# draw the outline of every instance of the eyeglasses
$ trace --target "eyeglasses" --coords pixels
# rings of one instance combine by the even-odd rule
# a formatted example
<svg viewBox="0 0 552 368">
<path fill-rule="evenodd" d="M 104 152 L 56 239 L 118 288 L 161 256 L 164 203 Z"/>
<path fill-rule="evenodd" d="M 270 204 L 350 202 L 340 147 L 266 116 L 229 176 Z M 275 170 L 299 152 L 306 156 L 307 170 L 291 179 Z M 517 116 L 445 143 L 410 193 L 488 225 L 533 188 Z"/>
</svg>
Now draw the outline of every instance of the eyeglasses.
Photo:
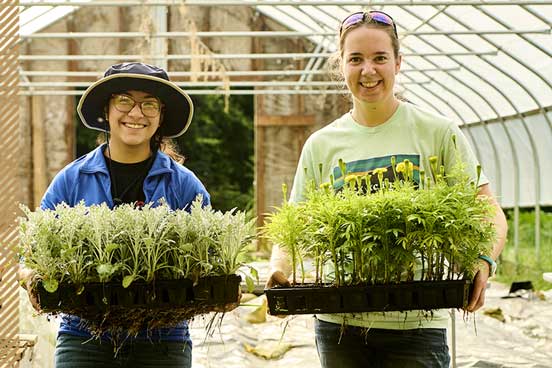
<svg viewBox="0 0 552 368">
<path fill-rule="evenodd" d="M 159 116 L 162 106 L 162 104 L 157 100 L 153 100 L 151 99 L 139 102 L 135 101 L 132 97 L 122 94 L 112 94 L 113 103 L 113 107 L 120 112 L 124 113 L 128 113 L 138 104 L 142 113 L 146 117 L 153 118 Z"/>
<path fill-rule="evenodd" d="M 362 11 L 351 14 L 342 21 L 339 32 L 340 37 L 344 31 L 353 26 L 360 23 L 367 21 L 367 17 L 369 14 L 369 19 L 368 23 L 372 22 L 389 26 L 392 26 L 394 31 L 395 37 L 399 38 L 398 37 L 396 26 L 393 18 L 389 15 L 381 11 L 372 11 L 366 12 Z"/>
</svg>

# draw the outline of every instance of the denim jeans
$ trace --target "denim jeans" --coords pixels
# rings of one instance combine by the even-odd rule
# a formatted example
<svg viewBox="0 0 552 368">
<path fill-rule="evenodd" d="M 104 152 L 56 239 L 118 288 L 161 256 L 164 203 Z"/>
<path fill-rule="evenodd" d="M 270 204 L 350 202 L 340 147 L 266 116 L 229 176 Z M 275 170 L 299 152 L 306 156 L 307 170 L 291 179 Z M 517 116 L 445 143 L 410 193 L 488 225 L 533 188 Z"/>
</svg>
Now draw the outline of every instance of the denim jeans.
<svg viewBox="0 0 552 368">
<path fill-rule="evenodd" d="M 448 368 L 450 363 L 446 333 L 446 329 L 425 329 L 403 330 L 369 329 L 351 326 L 345 326 L 343 332 L 341 325 L 322 321 L 316 319 L 315 328 L 316 344 L 322 368 L 352 368 L 356 367 L 373 368 Z"/>
<path fill-rule="evenodd" d="M 190 368 L 192 361 L 192 348 L 188 343 L 180 342 L 158 342 L 154 343 L 147 341 L 125 341 L 115 355 L 115 345 L 105 341 L 74 336 L 66 334 L 58 334 L 55 356 L 55 368 L 109 368 L 113 367 L 152 368 L 164 367 L 171 368 Z"/>
</svg>

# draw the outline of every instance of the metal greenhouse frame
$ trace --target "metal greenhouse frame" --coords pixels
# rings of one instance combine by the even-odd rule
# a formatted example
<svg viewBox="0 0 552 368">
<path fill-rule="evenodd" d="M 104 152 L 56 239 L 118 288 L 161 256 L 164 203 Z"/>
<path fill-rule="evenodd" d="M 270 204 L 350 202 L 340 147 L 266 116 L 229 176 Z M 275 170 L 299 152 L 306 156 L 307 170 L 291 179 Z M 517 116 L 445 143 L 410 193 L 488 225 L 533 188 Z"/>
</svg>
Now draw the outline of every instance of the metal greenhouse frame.
<svg viewBox="0 0 552 368">
<path fill-rule="evenodd" d="M 68 96 L 81 94 L 83 89 L 102 74 L 101 70 L 83 71 L 60 68 L 56 70 L 41 70 L 41 63 L 50 62 L 141 60 L 144 54 L 25 54 L 23 46 L 36 40 L 136 39 L 147 38 L 152 44 L 150 58 L 166 67 L 170 61 L 217 60 L 222 63 L 239 60 L 252 61 L 253 66 L 263 60 L 301 60 L 302 68 L 273 70 L 252 67 L 248 70 L 226 70 L 227 81 L 190 82 L 191 76 L 212 77 L 217 72 L 168 70 L 190 94 L 256 95 L 287 95 L 344 94 L 343 84 L 326 79 L 325 63 L 335 51 L 335 32 L 341 19 L 350 12 L 366 7 L 383 10 L 394 15 L 404 57 L 398 84 L 402 95 L 414 103 L 453 118 L 465 132 L 489 177 L 502 206 L 513 210 L 514 235 L 513 246 L 518 249 L 520 208 L 527 207 L 535 210 L 534 245 L 537 258 L 541 249 L 540 217 L 541 207 L 552 205 L 552 101 L 552 0 L 515 1 L 497 0 L 375 0 L 369 1 L 323 0 L 154 0 L 148 1 L 118 0 L 44 0 L 2 0 L 0 4 L 0 59 L 2 67 L 0 86 L 2 113 L 1 163 L 6 171 L 0 181 L 3 187 L 0 213 L 2 218 L 0 260 L 0 360 L 16 364 L 17 290 L 13 244 L 17 241 L 14 226 L 19 196 L 17 153 L 19 149 L 19 122 L 18 96 Z M 190 31 L 182 32 L 168 31 L 168 8 L 181 5 L 204 7 L 249 7 L 282 26 L 285 31 L 250 30 Z M 41 32 L 50 25 L 82 8 L 91 7 L 138 7 L 148 7 L 157 26 L 148 30 L 87 32 Z M 308 41 L 313 47 L 309 52 L 237 53 L 170 53 L 167 46 L 169 40 L 188 39 L 192 36 L 201 39 L 288 39 Z M 37 81 L 36 77 L 49 77 L 48 81 Z M 259 170 L 257 183 L 265 179 Z M 281 81 L 281 75 L 295 79 Z M 259 216 L 265 208 L 261 202 Z M 256 125 L 257 133 L 264 128 Z"/>
</svg>

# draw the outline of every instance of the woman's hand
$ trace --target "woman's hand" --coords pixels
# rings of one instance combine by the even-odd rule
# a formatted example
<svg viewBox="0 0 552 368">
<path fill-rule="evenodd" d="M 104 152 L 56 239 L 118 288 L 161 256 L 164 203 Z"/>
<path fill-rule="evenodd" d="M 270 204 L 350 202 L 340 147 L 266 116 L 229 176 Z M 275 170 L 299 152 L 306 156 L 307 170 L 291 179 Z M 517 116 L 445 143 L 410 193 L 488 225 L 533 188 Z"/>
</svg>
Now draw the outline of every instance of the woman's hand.
<svg viewBox="0 0 552 368">
<path fill-rule="evenodd" d="M 18 279 L 22 287 L 27 290 L 27 293 L 32 306 L 38 312 L 42 311 L 41 310 L 38 300 L 38 296 L 35 288 L 36 282 L 35 284 L 36 273 L 35 271 L 24 266 L 20 264 L 18 271 Z"/>
<path fill-rule="evenodd" d="M 283 272 L 279 271 L 274 271 L 269 278 L 266 283 L 266 287 L 267 289 L 280 286 L 281 287 L 291 287 L 291 285 L 289 281 Z"/>
<path fill-rule="evenodd" d="M 473 283 L 473 287 L 469 302 L 466 308 L 467 312 L 474 312 L 483 306 L 485 301 L 485 293 L 490 272 L 490 268 L 488 263 L 483 260 L 479 260 L 479 269 L 474 278 Z"/>
<path fill-rule="evenodd" d="M 291 285 L 288 279 L 283 272 L 279 271 L 274 271 L 270 276 L 266 283 L 265 289 L 266 288 L 267 289 L 277 287 L 291 287 Z M 287 317 L 287 315 L 275 315 L 276 317 L 283 318 Z M 267 309 L 267 313 L 270 314 L 270 312 L 268 308 Z"/>
</svg>

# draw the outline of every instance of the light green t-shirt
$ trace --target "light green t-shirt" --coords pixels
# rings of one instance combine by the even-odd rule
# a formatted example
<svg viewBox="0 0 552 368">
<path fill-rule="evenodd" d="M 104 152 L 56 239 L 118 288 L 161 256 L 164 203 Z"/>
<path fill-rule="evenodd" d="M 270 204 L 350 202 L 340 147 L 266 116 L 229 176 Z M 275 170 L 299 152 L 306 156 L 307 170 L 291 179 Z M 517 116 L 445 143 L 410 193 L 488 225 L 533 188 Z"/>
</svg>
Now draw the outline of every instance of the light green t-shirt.
<svg viewBox="0 0 552 368">
<path fill-rule="evenodd" d="M 347 113 L 325 127 L 313 133 L 307 140 L 302 151 L 289 201 L 296 202 L 304 200 L 304 189 L 306 184 L 312 180 L 318 185 L 330 181 L 330 175 L 334 176 L 334 188 L 339 189 L 343 184 L 342 172 L 338 165 L 340 158 L 345 162 L 348 174 L 364 175 L 377 168 L 388 167 L 387 176 L 392 182 L 391 157 L 395 156 L 397 164 L 407 159 L 414 164 L 414 180 L 419 181 L 421 170 L 430 173 L 429 156 L 439 156 L 439 164 L 443 164 L 447 173 L 455 164 L 457 155 L 455 151 L 452 136 L 456 134 L 456 145 L 460 156 L 465 165 L 465 171 L 474 182 L 477 180 L 477 161 L 464 135 L 453 121 L 408 103 L 401 102 L 395 113 L 386 122 L 375 127 L 362 126 L 354 121 L 351 114 Z M 438 310 L 433 312 L 421 311 L 342 314 L 320 314 L 318 318 L 328 322 L 373 328 L 396 329 L 435 328 L 446 328 L 448 323 L 448 314 L 446 310 Z M 482 185 L 489 182 L 482 174 L 477 185 Z M 377 190 L 377 183 L 372 182 L 372 190 Z M 318 168 L 322 163 L 322 171 Z"/>
</svg>

